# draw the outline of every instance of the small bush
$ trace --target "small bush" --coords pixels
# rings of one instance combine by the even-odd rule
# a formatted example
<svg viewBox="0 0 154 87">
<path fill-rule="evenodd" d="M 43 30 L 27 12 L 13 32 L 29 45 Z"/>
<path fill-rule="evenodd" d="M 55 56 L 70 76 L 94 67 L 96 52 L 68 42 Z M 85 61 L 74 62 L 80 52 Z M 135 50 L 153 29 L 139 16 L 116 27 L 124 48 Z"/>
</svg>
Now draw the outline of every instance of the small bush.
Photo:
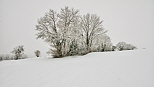
<svg viewBox="0 0 154 87">
<path fill-rule="evenodd" d="M 0 57 L 0 61 L 5 60 L 16 60 L 15 56 L 11 54 L 1 54 Z M 27 58 L 27 55 L 23 54 L 22 57 L 18 58 L 20 59 L 24 59 Z"/>
<path fill-rule="evenodd" d="M 116 46 L 112 46 L 112 51 L 115 51 L 116 50 Z"/>
<path fill-rule="evenodd" d="M 36 57 L 40 57 L 40 52 L 41 51 L 37 50 L 33 53 L 35 53 Z"/>
<path fill-rule="evenodd" d="M 0 61 L 5 60 L 13 60 L 14 58 L 14 56 L 9 54 L 1 54 L 0 57 Z"/>
<path fill-rule="evenodd" d="M 15 56 L 14 55 L 15 59 L 15 60 L 20 59 L 21 59 L 24 53 L 23 54 L 24 50 L 23 45 L 22 45 L 15 47 L 11 53 L 13 53 Z"/>
</svg>

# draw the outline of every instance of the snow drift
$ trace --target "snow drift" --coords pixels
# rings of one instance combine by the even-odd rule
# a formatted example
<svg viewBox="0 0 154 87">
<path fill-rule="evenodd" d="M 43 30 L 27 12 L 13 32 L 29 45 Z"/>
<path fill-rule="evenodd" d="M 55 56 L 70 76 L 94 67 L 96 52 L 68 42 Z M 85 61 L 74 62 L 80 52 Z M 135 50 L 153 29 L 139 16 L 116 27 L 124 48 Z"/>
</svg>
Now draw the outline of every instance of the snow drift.
<svg viewBox="0 0 154 87">
<path fill-rule="evenodd" d="M 105 52 L 101 52 L 91 53 L 84 56 L 80 56 L 61 58 L 57 59 L 47 58 L 30 58 L 26 59 L 18 60 L 0 61 L 0 87 L 154 87 L 154 82 L 153 84 L 154 78 L 154 56 L 152 52 L 153 51 L 143 50 L 135 50 L 133 51 Z"/>
</svg>

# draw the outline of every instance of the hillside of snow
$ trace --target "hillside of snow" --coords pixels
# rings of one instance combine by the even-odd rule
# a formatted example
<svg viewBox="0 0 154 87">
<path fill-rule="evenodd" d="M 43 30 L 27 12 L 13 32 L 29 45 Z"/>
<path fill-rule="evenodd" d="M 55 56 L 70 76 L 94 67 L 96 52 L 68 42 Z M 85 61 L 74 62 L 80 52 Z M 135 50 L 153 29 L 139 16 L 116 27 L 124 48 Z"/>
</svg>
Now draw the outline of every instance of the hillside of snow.
<svg viewBox="0 0 154 87">
<path fill-rule="evenodd" d="M 152 51 L 145 49 L 146 50 L 141 49 L 143 50 L 126 51 L 118 52 L 102 52 L 90 53 L 86 55 L 82 56 L 69 57 L 56 59 L 48 58 L 30 58 L 26 59 L 16 60 L 1 61 L 0 64 L 0 87 L 154 87 L 154 55 Z"/>
</svg>

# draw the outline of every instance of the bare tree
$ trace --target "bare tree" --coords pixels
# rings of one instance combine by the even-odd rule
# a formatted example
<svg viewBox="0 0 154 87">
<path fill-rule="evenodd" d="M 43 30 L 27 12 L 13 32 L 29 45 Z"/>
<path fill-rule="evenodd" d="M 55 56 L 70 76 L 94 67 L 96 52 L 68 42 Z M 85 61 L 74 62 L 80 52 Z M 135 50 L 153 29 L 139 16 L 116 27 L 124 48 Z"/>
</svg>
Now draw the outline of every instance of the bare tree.
<svg viewBox="0 0 154 87">
<path fill-rule="evenodd" d="M 97 15 L 93 14 L 87 14 L 85 15 L 81 18 L 81 27 L 83 34 L 82 32 L 82 36 L 83 36 L 85 40 L 84 40 L 86 47 L 87 52 L 89 52 L 93 49 L 91 49 L 94 39 L 97 39 L 99 35 L 101 35 L 107 32 L 105 31 L 104 30 L 102 26 L 102 22 L 104 21 L 100 20 L 100 19 Z"/>
<path fill-rule="evenodd" d="M 36 25 L 36 30 L 38 31 L 37 36 L 37 38 L 39 38 L 43 39 L 50 44 L 51 48 L 48 53 L 52 53 L 54 57 L 62 57 L 67 55 L 68 53 L 69 47 L 68 49 L 69 45 L 69 44 L 72 40 L 73 42 L 71 35 L 73 32 L 71 31 L 74 31 L 76 26 L 74 26 L 78 23 L 76 23 L 78 18 L 78 10 L 70 9 L 67 7 L 63 8 L 65 9 L 61 9 L 61 12 L 59 14 L 52 10 L 51 10 L 47 13 L 46 14 L 46 15 L 38 20 L 38 25 Z"/>
<path fill-rule="evenodd" d="M 72 45 L 72 42 L 76 40 L 76 38 L 75 40 L 76 36 L 77 32 L 76 34 L 78 27 L 78 23 L 79 17 L 78 13 L 79 11 L 74 9 L 74 8 L 71 9 L 67 7 L 66 6 L 63 10 L 63 7 L 58 15 L 59 19 L 58 23 L 58 27 L 61 31 L 61 35 L 63 44 L 62 49 L 62 54 L 63 56 L 70 55 L 70 45 Z"/>
<path fill-rule="evenodd" d="M 15 56 L 15 60 L 19 59 L 20 58 L 21 58 L 24 53 L 23 54 L 24 50 L 23 45 L 21 45 L 16 47 L 15 47 L 11 53 L 13 53 Z"/>
<path fill-rule="evenodd" d="M 49 43 L 49 45 L 52 47 L 51 51 L 52 49 L 53 54 L 57 54 L 56 56 L 58 57 L 62 56 L 61 47 L 62 49 L 61 45 L 62 47 L 62 42 L 60 37 L 59 32 L 57 28 L 57 24 L 58 20 L 57 13 L 53 10 L 49 10 L 49 12 L 45 14 L 46 15 L 38 20 L 38 24 L 36 26 L 36 30 L 39 32 L 36 34 L 38 39 L 39 38 L 46 40 L 45 41 Z"/>
</svg>

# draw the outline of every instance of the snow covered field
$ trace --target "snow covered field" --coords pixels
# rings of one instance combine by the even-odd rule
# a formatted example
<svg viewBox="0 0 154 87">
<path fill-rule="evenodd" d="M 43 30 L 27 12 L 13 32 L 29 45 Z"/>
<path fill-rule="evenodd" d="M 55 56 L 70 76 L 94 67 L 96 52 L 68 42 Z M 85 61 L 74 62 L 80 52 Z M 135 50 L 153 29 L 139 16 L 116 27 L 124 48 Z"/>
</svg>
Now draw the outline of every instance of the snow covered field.
<svg viewBox="0 0 154 87">
<path fill-rule="evenodd" d="M 61 59 L 41 58 L 31 58 L 19 60 L 3 61 L 0 62 L 0 87 L 154 87 L 154 55 L 151 50 L 144 49 L 146 50 L 141 49 L 143 50 L 126 51 L 118 52 L 101 52 L 91 53 L 84 56 L 69 57 Z"/>
</svg>

